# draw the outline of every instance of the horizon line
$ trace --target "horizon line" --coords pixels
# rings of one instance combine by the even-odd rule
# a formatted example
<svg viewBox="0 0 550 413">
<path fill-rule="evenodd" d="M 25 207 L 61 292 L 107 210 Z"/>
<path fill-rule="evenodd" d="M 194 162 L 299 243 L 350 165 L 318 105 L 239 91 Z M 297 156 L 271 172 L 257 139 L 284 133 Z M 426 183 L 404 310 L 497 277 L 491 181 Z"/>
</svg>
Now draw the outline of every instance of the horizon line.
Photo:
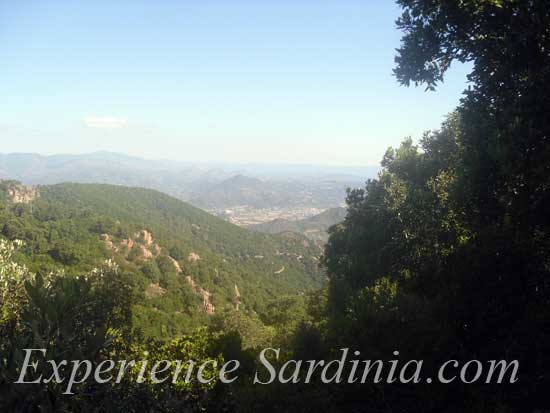
<svg viewBox="0 0 550 413">
<path fill-rule="evenodd" d="M 160 162 L 181 163 L 196 165 L 209 165 L 216 164 L 224 165 L 276 166 L 309 167 L 342 168 L 381 168 L 380 163 L 359 164 L 325 163 L 313 163 L 285 161 L 242 161 L 220 160 L 196 161 L 190 160 L 148 157 L 129 153 L 104 150 L 97 150 L 97 151 L 73 153 L 75 152 L 57 153 L 50 154 L 35 152 L 0 152 L 0 156 L 21 155 L 32 155 L 46 158 L 60 156 L 80 156 L 104 154 L 121 156 L 138 159 L 146 161 Z"/>
</svg>

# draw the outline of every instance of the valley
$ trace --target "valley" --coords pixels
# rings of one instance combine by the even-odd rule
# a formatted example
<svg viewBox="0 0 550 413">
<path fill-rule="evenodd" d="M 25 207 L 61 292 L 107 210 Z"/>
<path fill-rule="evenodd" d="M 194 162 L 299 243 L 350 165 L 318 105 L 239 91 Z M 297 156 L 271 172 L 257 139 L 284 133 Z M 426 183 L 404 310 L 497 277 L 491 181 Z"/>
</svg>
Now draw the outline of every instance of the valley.
<svg viewBox="0 0 550 413">
<path fill-rule="evenodd" d="M 245 164 L 241 165 L 223 164 L 196 164 L 185 162 L 149 160 L 111 152 L 99 152 L 79 155 L 0 154 L 0 179 L 15 179 L 29 185 L 47 185 L 67 182 L 82 183 L 100 183 L 154 189 L 189 203 L 229 222 L 244 227 L 280 220 L 295 221 L 312 217 L 326 210 L 343 206 L 347 188 L 361 187 L 367 179 L 375 177 L 379 167 L 361 167 L 353 168 L 307 165 L 277 165 Z"/>
<path fill-rule="evenodd" d="M 217 209 L 207 210 L 208 212 L 236 225 L 246 227 L 259 224 L 266 223 L 273 220 L 281 219 L 291 221 L 299 220 L 311 217 L 321 213 L 326 209 L 306 206 L 262 208 L 258 209 L 245 205 L 238 205 L 228 209 L 221 210 Z"/>
</svg>

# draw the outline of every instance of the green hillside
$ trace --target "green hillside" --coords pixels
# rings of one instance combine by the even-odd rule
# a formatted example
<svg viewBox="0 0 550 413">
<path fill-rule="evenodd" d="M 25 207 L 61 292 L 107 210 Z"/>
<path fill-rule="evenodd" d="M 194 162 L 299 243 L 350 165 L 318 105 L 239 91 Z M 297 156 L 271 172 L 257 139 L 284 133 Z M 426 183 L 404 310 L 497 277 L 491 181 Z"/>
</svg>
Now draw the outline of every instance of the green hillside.
<svg viewBox="0 0 550 413">
<path fill-rule="evenodd" d="M 209 321 L 213 315 L 237 308 L 242 314 L 254 317 L 263 313 L 269 303 L 282 295 L 297 295 L 321 285 L 323 279 L 317 267 L 319 249 L 310 241 L 298 234 L 280 236 L 257 233 L 233 225 L 169 196 L 152 190 L 95 184 L 63 184 L 39 187 L 38 194 L 24 192 L 29 188 L 5 180 L 1 185 L 0 227 L 2 236 L 9 239 L 22 239 L 26 244 L 18 252 L 17 259 L 34 271 L 45 273 L 61 267 L 69 274 L 77 274 L 95 267 L 110 258 L 118 264 L 134 289 L 134 323 L 146 336 L 173 337 Z"/>
</svg>

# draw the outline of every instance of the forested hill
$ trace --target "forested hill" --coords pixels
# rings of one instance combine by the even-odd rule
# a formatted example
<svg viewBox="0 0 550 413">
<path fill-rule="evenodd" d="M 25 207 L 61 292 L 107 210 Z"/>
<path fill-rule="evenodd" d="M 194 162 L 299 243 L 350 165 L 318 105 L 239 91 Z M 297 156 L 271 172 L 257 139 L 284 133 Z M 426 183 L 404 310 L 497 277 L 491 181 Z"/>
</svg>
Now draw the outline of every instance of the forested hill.
<svg viewBox="0 0 550 413">
<path fill-rule="evenodd" d="M 278 236 L 258 233 L 235 226 L 174 198 L 153 190 L 98 184 L 62 184 L 32 188 L 10 181 L 2 181 L 0 223 L 2 236 L 11 240 L 20 239 L 26 242 L 16 257 L 36 272 L 48 272 L 63 266 L 69 274 L 88 270 L 111 258 L 119 265 L 134 287 L 134 304 L 133 309 L 135 324 L 148 336 L 171 337 L 208 322 L 213 314 L 237 309 L 244 314 L 257 315 L 273 299 L 285 294 L 296 295 L 321 285 L 323 279 L 317 265 L 320 250 L 307 238 L 297 235 Z"/>
</svg>

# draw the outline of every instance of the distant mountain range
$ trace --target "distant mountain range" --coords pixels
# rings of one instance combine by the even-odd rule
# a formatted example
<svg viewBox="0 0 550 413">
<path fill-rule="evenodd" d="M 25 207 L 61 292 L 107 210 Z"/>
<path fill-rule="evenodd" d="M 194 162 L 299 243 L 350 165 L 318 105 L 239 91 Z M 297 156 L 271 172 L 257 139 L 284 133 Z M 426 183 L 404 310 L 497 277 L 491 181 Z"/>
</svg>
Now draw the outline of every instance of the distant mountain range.
<svg viewBox="0 0 550 413">
<path fill-rule="evenodd" d="M 199 207 L 210 210 L 221 210 L 244 205 L 254 208 L 301 207 L 308 206 L 314 208 L 327 208 L 341 204 L 345 196 L 346 187 L 359 185 L 363 182 L 359 179 L 342 181 L 326 179 L 321 179 L 317 181 L 295 179 L 291 180 L 265 180 L 242 175 L 236 175 L 208 188 L 198 197 L 189 201 Z"/>
<path fill-rule="evenodd" d="M 208 169 L 182 162 L 148 160 L 110 152 L 98 152 L 82 155 L 60 155 L 44 156 L 36 154 L 0 154 L 0 178 L 7 179 L 15 179 L 27 184 L 53 184 L 66 182 L 83 183 L 104 183 L 129 186 L 135 186 L 159 190 L 184 200 L 198 196 L 205 186 L 216 184 L 233 175 L 218 169 Z"/>
<path fill-rule="evenodd" d="M 310 216 L 322 210 L 341 206 L 344 200 L 346 188 L 362 186 L 367 179 L 376 176 L 378 167 L 353 168 L 309 165 L 213 164 L 195 164 L 187 162 L 149 160 L 117 153 L 98 152 L 89 154 L 45 156 L 36 154 L 0 154 L 0 179 L 15 179 L 26 184 L 53 184 L 66 182 L 83 183 L 102 183 L 153 189 L 166 193 L 240 225 L 257 222 L 264 222 L 274 218 L 301 218 Z"/>
<path fill-rule="evenodd" d="M 343 221 L 346 215 L 346 208 L 338 207 L 340 208 L 332 208 L 314 216 L 300 220 L 292 221 L 284 219 L 277 219 L 264 223 L 248 226 L 249 229 L 265 233 L 274 234 L 289 232 L 293 232 L 302 234 L 314 241 L 324 244 L 328 238 L 328 228 Z"/>
</svg>

